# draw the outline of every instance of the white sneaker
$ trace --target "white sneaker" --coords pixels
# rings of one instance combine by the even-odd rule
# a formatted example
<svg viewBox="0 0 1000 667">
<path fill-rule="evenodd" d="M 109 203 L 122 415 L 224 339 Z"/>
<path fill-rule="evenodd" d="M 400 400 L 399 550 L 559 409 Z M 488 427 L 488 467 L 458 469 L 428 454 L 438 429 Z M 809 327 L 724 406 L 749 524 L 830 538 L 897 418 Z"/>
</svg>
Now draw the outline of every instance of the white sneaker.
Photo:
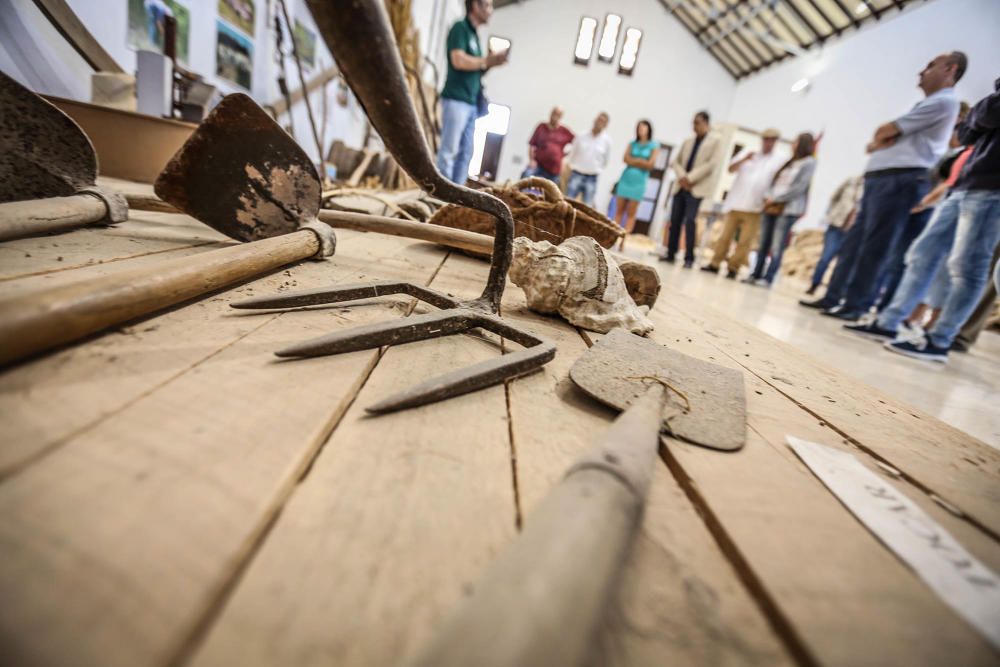
<svg viewBox="0 0 1000 667">
<path fill-rule="evenodd" d="M 918 324 L 911 325 L 904 321 L 900 325 L 897 331 L 896 341 L 911 341 L 909 342 L 923 340 L 925 337 L 926 331 Z"/>
</svg>

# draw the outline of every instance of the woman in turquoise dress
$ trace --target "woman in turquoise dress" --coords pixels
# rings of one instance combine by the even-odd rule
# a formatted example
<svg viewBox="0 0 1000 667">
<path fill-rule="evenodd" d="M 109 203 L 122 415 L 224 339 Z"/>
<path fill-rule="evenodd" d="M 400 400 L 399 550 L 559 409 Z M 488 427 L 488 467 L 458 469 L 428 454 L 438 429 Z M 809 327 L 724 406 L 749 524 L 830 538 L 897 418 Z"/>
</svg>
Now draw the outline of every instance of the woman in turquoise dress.
<svg viewBox="0 0 1000 667">
<path fill-rule="evenodd" d="M 627 165 L 620 178 L 615 190 L 616 200 L 616 221 L 619 226 L 623 226 L 627 234 L 632 232 L 639 203 L 643 199 L 650 171 L 654 166 L 659 146 L 652 138 L 652 127 L 650 122 L 644 119 L 639 121 L 636 127 L 636 140 L 630 143 L 622 159 Z"/>
</svg>

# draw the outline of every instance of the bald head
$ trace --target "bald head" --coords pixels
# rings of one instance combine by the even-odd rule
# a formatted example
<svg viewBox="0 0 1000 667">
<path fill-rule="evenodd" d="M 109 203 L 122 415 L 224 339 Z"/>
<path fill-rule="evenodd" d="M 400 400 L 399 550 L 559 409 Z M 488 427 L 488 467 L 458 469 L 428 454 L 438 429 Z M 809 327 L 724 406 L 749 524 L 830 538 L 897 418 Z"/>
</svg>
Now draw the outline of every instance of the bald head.
<svg viewBox="0 0 1000 667">
<path fill-rule="evenodd" d="M 553 107 L 550 113 L 549 122 L 550 126 L 554 128 L 559 126 L 564 113 L 562 108 L 558 106 Z"/>
<path fill-rule="evenodd" d="M 953 86 L 964 76 L 968 63 L 968 57 L 961 51 L 954 51 L 936 56 L 920 73 L 919 86 L 928 96 L 944 88 Z"/>
</svg>

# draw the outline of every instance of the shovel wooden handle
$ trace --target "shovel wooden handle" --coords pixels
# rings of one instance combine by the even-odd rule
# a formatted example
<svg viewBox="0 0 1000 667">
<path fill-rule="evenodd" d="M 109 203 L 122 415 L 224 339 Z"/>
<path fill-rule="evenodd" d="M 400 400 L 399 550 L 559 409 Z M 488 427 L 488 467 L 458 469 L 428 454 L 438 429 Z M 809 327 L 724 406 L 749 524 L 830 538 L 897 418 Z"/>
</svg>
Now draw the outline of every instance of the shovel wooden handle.
<svg viewBox="0 0 1000 667">
<path fill-rule="evenodd" d="M 14 202 L 0 204 L 0 241 L 7 241 L 33 235 L 65 231 L 104 220 L 108 214 L 106 204 L 98 198 L 90 195 L 73 195 L 73 196 Z"/>
<path fill-rule="evenodd" d="M 318 214 L 319 220 L 336 229 L 349 229 L 358 231 L 378 233 L 427 241 L 454 248 L 481 253 L 490 254 L 493 248 L 493 237 L 475 232 L 375 215 L 321 209 Z M 130 194 L 127 198 L 130 209 L 169 212 L 179 212 L 176 208 L 156 197 Z"/>
<path fill-rule="evenodd" d="M 287 235 L 169 260 L 100 277 L 20 295 L 0 301 L 0 366 L 151 313 L 315 255 L 320 251 L 320 242 L 316 232 L 302 230 Z"/>
<path fill-rule="evenodd" d="M 388 217 L 321 209 L 318 215 L 319 220 L 335 228 L 350 229 L 359 231 L 379 233 L 433 242 L 446 246 L 476 252 L 490 254 L 493 248 L 493 238 L 484 234 L 451 228 L 433 224 L 414 222 Z"/>
<path fill-rule="evenodd" d="M 640 520 L 653 467 L 657 464 L 663 392 L 659 386 L 649 389 L 617 419 L 589 454 L 576 462 L 528 518 L 522 533 L 500 555 L 466 600 L 419 656 L 407 663 L 408 667 L 527 667 L 583 665 L 615 591 Z"/>
</svg>

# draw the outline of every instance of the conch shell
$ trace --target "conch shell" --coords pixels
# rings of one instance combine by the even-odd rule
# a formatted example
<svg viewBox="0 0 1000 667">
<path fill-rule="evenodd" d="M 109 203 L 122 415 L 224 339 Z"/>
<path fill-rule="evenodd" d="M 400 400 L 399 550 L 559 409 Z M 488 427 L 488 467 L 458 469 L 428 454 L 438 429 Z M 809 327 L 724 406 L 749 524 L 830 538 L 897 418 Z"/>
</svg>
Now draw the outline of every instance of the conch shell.
<svg viewBox="0 0 1000 667">
<path fill-rule="evenodd" d="M 574 325 L 600 333 L 606 333 L 616 328 L 623 328 L 635 334 L 644 335 L 653 330 L 653 325 L 647 316 L 649 306 L 637 306 L 627 290 L 621 269 L 610 254 L 592 238 L 587 236 L 576 236 L 565 240 L 557 246 L 547 241 L 534 242 L 524 237 L 515 238 L 513 245 L 513 259 L 509 272 L 510 280 L 524 290 L 529 308 L 545 314 L 558 314 Z"/>
</svg>

